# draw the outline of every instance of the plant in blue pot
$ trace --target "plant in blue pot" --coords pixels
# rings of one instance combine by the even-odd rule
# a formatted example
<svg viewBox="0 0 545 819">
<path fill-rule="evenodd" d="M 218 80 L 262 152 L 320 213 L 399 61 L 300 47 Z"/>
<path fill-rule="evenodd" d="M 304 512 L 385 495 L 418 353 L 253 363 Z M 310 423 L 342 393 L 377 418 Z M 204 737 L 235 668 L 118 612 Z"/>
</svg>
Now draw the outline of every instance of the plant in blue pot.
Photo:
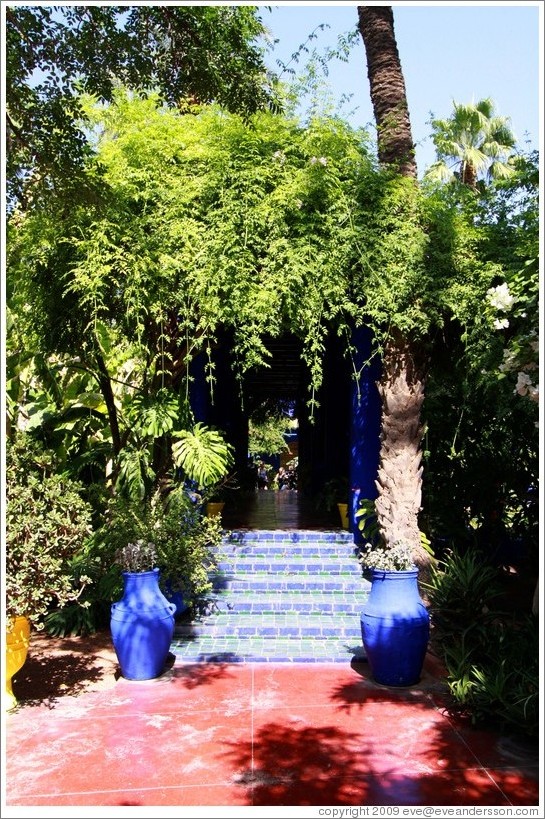
<svg viewBox="0 0 545 819">
<path fill-rule="evenodd" d="M 372 676 L 377 683 L 389 686 L 411 686 L 419 681 L 429 641 L 429 614 L 420 596 L 418 585 L 418 569 L 414 563 L 410 544 L 399 541 L 389 548 L 367 544 L 360 547 L 358 556 L 363 574 L 371 583 L 370 594 L 361 615 L 362 640 Z"/>
<path fill-rule="evenodd" d="M 157 551 L 154 543 L 138 539 L 117 550 L 115 558 L 122 568 L 123 594 L 121 600 L 112 604 L 110 623 L 112 639 L 120 667 L 121 675 L 130 680 L 145 680 L 157 678 L 166 670 L 174 628 L 174 613 L 177 606 L 168 600 L 160 589 L 159 582 L 160 570 L 156 567 Z"/>
</svg>

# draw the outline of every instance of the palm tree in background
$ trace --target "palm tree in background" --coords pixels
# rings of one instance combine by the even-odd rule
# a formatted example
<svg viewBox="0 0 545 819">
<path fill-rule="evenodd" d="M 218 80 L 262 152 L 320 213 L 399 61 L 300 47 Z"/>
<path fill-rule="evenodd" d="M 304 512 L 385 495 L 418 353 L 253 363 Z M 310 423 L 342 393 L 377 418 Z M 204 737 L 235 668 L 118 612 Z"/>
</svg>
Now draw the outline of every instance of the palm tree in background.
<svg viewBox="0 0 545 819">
<path fill-rule="evenodd" d="M 437 159 L 424 174 L 427 178 L 442 181 L 458 181 L 475 190 L 479 178 L 497 179 L 506 178 L 512 174 L 514 170 L 510 162 L 515 144 L 515 137 L 511 130 L 509 118 L 497 116 L 495 112 L 494 103 L 489 97 L 476 103 L 464 104 L 454 103 L 453 114 L 447 119 L 433 119 L 431 123 L 433 130 L 433 140 L 437 154 Z"/>
<path fill-rule="evenodd" d="M 399 541 L 410 542 L 416 563 L 425 575 L 431 557 L 421 546 L 418 519 L 421 503 L 422 472 L 421 459 L 422 426 L 420 416 L 424 395 L 424 362 L 420 346 L 408 335 L 393 326 L 386 343 L 382 361 L 382 375 L 378 386 L 382 402 L 381 443 L 377 481 L 378 496 L 375 505 L 380 533 L 388 549 Z M 358 6 L 358 25 L 365 47 L 371 96 L 377 128 L 378 156 L 381 166 L 417 183 L 417 169 L 404 81 L 394 30 L 393 10 L 388 6 Z"/>
</svg>

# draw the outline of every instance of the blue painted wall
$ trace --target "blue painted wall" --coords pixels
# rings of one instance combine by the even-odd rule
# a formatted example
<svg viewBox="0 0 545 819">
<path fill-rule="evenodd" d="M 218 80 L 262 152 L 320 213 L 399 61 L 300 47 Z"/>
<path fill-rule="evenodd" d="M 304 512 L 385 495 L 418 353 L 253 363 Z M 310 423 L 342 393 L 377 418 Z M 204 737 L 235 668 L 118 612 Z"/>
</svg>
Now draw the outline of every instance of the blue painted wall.
<svg viewBox="0 0 545 819">
<path fill-rule="evenodd" d="M 352 491 L 352 503 L 349 511 L 350 529 L 354 534 L 354 539 L 357 544 L 363 540 L 359 531 L 354 515 L 358 507 L 359 498 L 376 498 L 377 491 L 375 482 L 378 470 L 380 448 L 381 402 L 376 384 L 381 374 L 381 361 L 376 355 L 370 366 L 364 367 L 359 380 L 359 395 L 357 383 L 352 383 L 352 403 L 350 441 L 350 480 Z M 354 331 L 353 338 L 357 351 L 355 359 L 356 370 L 360 369 L 365 361 L 370 358 L 372 337 L 368 328 L 358 328 Z"/>
</svg>

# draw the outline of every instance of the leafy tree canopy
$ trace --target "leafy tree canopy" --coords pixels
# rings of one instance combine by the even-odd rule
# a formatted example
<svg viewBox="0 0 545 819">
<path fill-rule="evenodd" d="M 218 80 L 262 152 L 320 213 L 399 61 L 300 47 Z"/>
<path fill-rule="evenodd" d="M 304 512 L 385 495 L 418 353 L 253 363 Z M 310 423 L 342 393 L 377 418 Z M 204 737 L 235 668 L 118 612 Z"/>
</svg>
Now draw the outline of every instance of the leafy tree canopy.
<svg viewBox="0 0 545 819">
<path fill-rule="evenodd" d="M 457 191 L 440 187 L 422 191 L 413 181 L 379 172 L 369 152 L 367 136 L 335 117 L 313 118 L 304 128 L 297 119 L 268 112 L 255 113 L 249 121 L 216 105 L 192 106 L 191 113 L 167 107 L 156 94 L 139 95 L 117 88 L 112 105 L 87 97 L 81 100 L 96 150 L 86 161 L 86 184 L 68 200 L 61 195 L 42 200 L 26 213 L 14 212 L 8 223 L 8 303 L 13 316 L 8 349 L 10 407 L 24 406 L 36 428 L 47 421 L 77 449 L 77 459 L 90 459 L 89 447 L 106 459 L 110 435 L 122 475 L 129 475 L 139 494 L 155 479 L 147 445 L 189 427 L 191 363 L 202 353 L 211 389 L 215 380 L 213 349 L 223 328 L 232 329 L 239 375 L 270 361 L 265 339 L 291 331 L 301 339 L 309 374 L 311 410 L 318 405 L 326 337 L 332 331 L 344 335 L 349 349 L 352 326 L 366 323 L 379 340 L 393 325 L 426 340 L 450 327 L 463 334 L 474 361 L 498 335 L 487 307 L 487 291 L 505 280 L 505 259 L 492 250 L 488 213 L 462 203 Z M 506 235 L 513 236 L 516 226 L 503 221 Z M 35 392 L 37 366 L 42 388 Z"/>
<path fill-rule="evenodd" d="M 8 192 L 11 203 L 27 204 L 42 186 L 67 184 L 81 166 L 87 148 L 78 93 L 85 91 L 104 101 L 110 100 L 119 83 L 134 88 L 157 90 L 170 106 L 184 106 L 192 102 L 218 102 L 228 109 L 248 114 L 273 103 L 272 83 L 263 61 L 265 30 L 255 6 L 187 6 L 153 5 L 123 6 L 91 4 L 80 5 L 14 4 L 6 7 L 6 115 Z"/>
<path fill-rule="evenodd" d="M 194 106 L 192 115 L 162 106 L 158 96 L 137 97 L 120 90 L 114 92 L 115 106 L 85 103 L 86 117 L 95 127 L 97 158 L 88 163 L 88 177 L 95 185 L 95 195 L 49 201 L 26 218 L 15 216 L 9 225 L 12 232 L 9 293 L 28 317 L 28 329 L 43 352 L 88 354 L 96 346 L 118 350 L 121 337 L 145 351 L 147 376 L 169 386 L 177 384 L 195 353 L 212 345 L 219 326 L 233 326 L 240 371 L 268 363 L 262 337 L 292 331 L 301 336 L 314 390 L 319 389 L 325 336 L 333 324 L 342 333 L 354 323 L 367 323 L 380 335 L 390 324 L 423 336 L 452 314 L 465 324 L 502 268 L 493 260 L 478 261 L 479 228 L 440 192 L 423 198 L 413 181 L 378 173 L 369 156 L 366 135 L 335 118 L 315 119 L 303 129 L 296 120 L 269 113 L 255 114 L 250 123 L 215 106 Z"/>
</svg>

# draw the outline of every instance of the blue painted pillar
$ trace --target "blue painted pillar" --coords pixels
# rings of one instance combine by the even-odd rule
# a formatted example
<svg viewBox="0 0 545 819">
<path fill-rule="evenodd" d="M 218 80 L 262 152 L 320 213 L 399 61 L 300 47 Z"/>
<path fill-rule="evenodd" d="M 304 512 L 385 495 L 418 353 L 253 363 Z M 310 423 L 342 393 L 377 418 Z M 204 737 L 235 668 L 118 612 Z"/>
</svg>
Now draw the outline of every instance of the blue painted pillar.
<svg viewBox="0 0 545 819">
<path fill-rule="evenodd" d="M 351 507 L 349 511 L 350 529 L 354 534 L 354 540 L 357 544 L 363 541 L 354 516 L 360 498 L 376 499 L 377 491 L 375 482 L 378 472 L 380 446 L 381 402 L 376 384 L 381 374 L 381 362 L 379 357 L 375 356 L 370 365 L 363 368 L 359 380 L 359 385 L 353 382 L 350 439 L 350 465 Z M 372 335 L 367 327 L 355 329 L 352 338 L 356 348 L 355 359 L 356 370 L 359 371 L 365 361 L 369 359 L 371 354 Z"/>
</svg>

